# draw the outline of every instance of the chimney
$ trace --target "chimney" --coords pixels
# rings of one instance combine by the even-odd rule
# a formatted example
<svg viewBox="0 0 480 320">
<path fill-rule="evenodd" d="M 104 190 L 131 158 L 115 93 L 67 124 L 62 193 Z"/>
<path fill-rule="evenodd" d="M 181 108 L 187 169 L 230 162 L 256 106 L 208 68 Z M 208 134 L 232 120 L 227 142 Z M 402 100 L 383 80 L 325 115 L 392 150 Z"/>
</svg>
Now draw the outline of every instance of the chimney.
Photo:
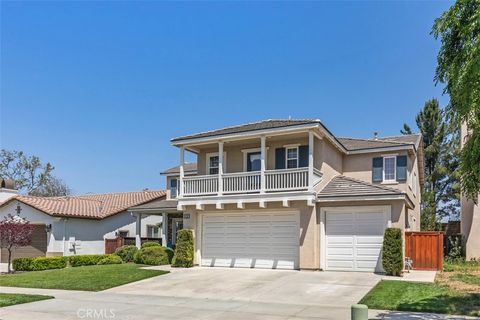
<svg viewBox="0 0 480 320">
<path fill-rule="evenodd" d="M 374 140 L 378 140 L 378 132 L 374 132 Z"/>
<path fill-rule="evenodd" d="M 1 203 L 18 194 L 18 192 L 15 188 L 15 183 L 13 180 L 0 178 L 0 203 Z"/>
</svg>

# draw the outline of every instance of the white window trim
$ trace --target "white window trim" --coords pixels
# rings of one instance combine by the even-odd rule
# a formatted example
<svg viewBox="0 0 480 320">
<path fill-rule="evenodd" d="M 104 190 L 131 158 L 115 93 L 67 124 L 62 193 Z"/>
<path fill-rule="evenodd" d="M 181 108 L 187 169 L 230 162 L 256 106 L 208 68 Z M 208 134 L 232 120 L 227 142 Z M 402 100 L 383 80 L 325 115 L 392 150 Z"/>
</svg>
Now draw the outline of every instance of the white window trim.
<svg viewBox="0 0 480 320">
<path fill-rule="evenodd" d="M 241 150 L 243 154 L 243 172 L 247 172 L 247 159 L 248 153 L 260 152 L 261 154 L 261 148 L 250 148 L 248 149 L 243 149 Z M 267 163 L 267 152 L 265 152 L 265 163 Z M 266 147 L 266 151 L 268 151 L 269 147 Z"/>
<path fill-rule="evenodd" d="M 180 180 L 179 178 L 171 178 L 169 186 L 168 186 L 170 190 L 170 198 L 172 199 L 176 199 L 178 196 L 178 192 L 179 188 Z M 172 195 L 173 195 L 171 183 L 172 180 L 176 180 L 177 181 L 177 185 L 175 189 L 176 189 L 176 192 L 173 197 Z"/>
<path fill-rule="evenodd" d="M 383 177 L 383 182 L 388 183 L 394 183 L 398 182 L 396 180 L 397 175 L 396 168 L 396 160 L 397 162 L 396 156 L 384 156 L 383 159 L 383 171 L 382 169 Z M 386 159 L 390 159 L 393 158 L 394 160 L 394 175 L 393 179 L 386 179 L 385 176 L 385 167 L 386 169 L 385 163 Z"/>
<path fill-rule="evenodd" d="M 288 169 L 288 160 L 292 160 L 295 159 L 297 160 L 297 166 L 294 168 L 289 168 L 292 169 L 299 168 L 299 145 L 292 145 L 288 146 L 285 146 L 285 168 Z M 296 151 L 297 156 L 298 157 L 289 159 L 288 156 L 288 149 L 296 149 L 297 153 Z"/>
<path fill-rule="evenodd" d="M 209 175 L 210 175 L 210 157 L 214 156 L 218 156 L 220 154 L 217 152 L 214 152 L 210 153 L 206 153 L 206 174 Z M 223 159 L 223 171 L 225 174 L 226 164 L 226 156 L 227 156 L 226 152 L 224 152 Z"/>
<path fill-rule="evenodd" d="M 146 226 L 146 230 L 147 238 L 160 238 L 160 227 L 158 225 L 148 224 Z M 149 234 L 149 228 L 152 228 L 152 232 L 154 227 L 155 228 L 157 228 L 157 235 L 158 233 L 157 237 L 154 237 L 153 234 Z"/>
</svg>

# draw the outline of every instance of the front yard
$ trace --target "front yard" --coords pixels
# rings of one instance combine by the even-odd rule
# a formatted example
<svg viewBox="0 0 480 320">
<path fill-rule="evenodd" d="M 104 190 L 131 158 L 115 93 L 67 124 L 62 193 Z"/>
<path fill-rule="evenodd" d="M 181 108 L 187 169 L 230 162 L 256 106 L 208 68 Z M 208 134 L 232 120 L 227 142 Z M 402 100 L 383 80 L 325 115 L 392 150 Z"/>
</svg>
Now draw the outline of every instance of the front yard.
<svg viewBox="0 0 480 320">
<path fill-rule="evenodd" d="M 0 293 L 0 308 L 3 307 L 19 304 L 26 303 L 43 300 L 50 299 L 54 298 L 50 296 L 38 295 L 20 294 L 16 294 Z"/>
<path fill-rule="evenodd" d="M 359 303 L 365 304 L 372 309 L 426 312 L 453 314 L 476 316 L 480 316 L 480 263 L 463 263 L 461 264 L 445 264 L 444 272 L 438 273 L 434 283 L 423 283 L 391 280 L 387 281 L 382 281 L 369 292 Z"/>
<path fill-rule="evenodd" d="M 0 275 L 0 286 L 52 289 L 79 290 L 90 291 L 99 291 L 136 281 L 168 273 L 167 271 L 142 269 L 143 265 L 129 264 L 97 265 L 91 266 L 73 267 L 41 271 L 25 272 L 9 275 Z"/>
</svg>

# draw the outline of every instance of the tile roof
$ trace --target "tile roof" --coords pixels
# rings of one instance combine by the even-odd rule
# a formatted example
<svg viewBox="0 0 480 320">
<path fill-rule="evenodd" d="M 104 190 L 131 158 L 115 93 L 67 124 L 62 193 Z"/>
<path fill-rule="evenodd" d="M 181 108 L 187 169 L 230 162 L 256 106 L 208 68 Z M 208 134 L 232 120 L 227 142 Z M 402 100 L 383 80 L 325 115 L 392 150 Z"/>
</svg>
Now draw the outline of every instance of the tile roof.
<svg viewBox="0 0 480 320">
<path fill-rule="evenodd" d="M 84 195 L 74 196 L 50 197 L 43 197 L 16 195 L 3 202 L 0 206 L 10 202 L 16 200 L 33 207 L 47 214 L 54 216 L 82 218 L 95 219 L 102 219 L 123 211 L 133 206 L 140 205 L 165 196 L 165 191 L 161 190 L 155 191 L 151 191 L 147 191 Z"/>
<path fill-rule="evenodd" d="M 184 172 L 187 174 L 191 173 L 190 174 L 198 172 L 197 171 L 197 163 L 185 163 L 184 166 Z M 180 166 L 177 166 L 170 168 L 160 173 L 163 175 L 178 174 L 179 174 L 180 170 Z"/>
<path fill-rule="evenodd" d="M 221 135 L 239 133 L 258 130 L 270 129 L 300 125 L 311 124 L 315 124 L 320 123 L 320 120 L 314 119 L 278 119 L 274 120 L 270 119 L 257 122 L 234 126 L 227 127 L 210 131 L 203 132 L 195 134 L 183 136 L 171 139 L 172 142 L 189 139 L 211 137 Z"/>
<path fill-rule="evenodd" d="M 133 211 L 137 210 L 141 211 L 142 210 L 166 209 L 171 210 L 177 210 L 177 200 L 165 200 L 164 198 L 160 198 L 143 204 L 131 207 L 129 209 Z"/>
<path fill-rule="evenodd" d="M 405 194 L 402 191 L 384 186 L 369 183 L 348 177 L 340 175 L 333 178 L 318 194 L 318 198 L 342 197 L 357 196 L 368 196 L 391 195 L 401 195 Z"/>
<path fill-rule="evenodd" d="M 343 137 L 337 137 L 337 140 L 349 151 L 369 149 L 384 148 L 401 146 L 412 145 L 417 148 L 420 136 L 419 134 L 414 134 L 412 135 L 407 135 L 378 138 L 376 139 L 366 139 Z"/>
</svg>

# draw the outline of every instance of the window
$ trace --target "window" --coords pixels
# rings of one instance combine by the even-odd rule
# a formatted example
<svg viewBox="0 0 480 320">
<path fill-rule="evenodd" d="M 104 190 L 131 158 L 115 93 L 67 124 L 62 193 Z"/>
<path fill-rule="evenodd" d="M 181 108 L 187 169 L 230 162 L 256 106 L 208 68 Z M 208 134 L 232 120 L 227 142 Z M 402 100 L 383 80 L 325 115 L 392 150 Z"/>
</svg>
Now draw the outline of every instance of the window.
<svg viewBox="0 0 480 320">
<path fill-rule="evenodd" d="M 219 170 L 219 156 L 211 156 L 209 159 L 209 174 L 218 174 Z"/>
<path fill-rule="evenodd" d="M 170 180 L 170 197 L 172 198 L 176 198 L 178 194 L 178 190 L 177 186 L 178 184 L 178 180 L 174 178 Z"/>
<path fill-rule="evenodd" d="M 259 152 L 252 152 L 247 154 L 247 171 L 260 171 L 261 169 L 261 153 Z"/>
<path fill-rule="evenodd" d="M 122 238 L 128 237 L 129 231 L 127 230 L 119 230 L 118 232 L 118 236 Z"/>
<path fill-rule="evenodd" d="M 384 157 L 384 163 L 383 168 L 384 166 L 383 176 L 383 180 L 386 181 L 395 181 L 396 179 L 396 158 L 395 156 L 393 157 Z"/>
<path fill-rule="evenodd" d="M 295 148 L 287 148 L 286 151 L 286 168 L 298 168 L 298 147 L 293 147 Z"/>
<path fill-rule="evenodd" d="M 155 225 L 147 225 L 147 237 L 150 238 L 158 238 L 159 236 L 159 227 Z"/>
</svg>

